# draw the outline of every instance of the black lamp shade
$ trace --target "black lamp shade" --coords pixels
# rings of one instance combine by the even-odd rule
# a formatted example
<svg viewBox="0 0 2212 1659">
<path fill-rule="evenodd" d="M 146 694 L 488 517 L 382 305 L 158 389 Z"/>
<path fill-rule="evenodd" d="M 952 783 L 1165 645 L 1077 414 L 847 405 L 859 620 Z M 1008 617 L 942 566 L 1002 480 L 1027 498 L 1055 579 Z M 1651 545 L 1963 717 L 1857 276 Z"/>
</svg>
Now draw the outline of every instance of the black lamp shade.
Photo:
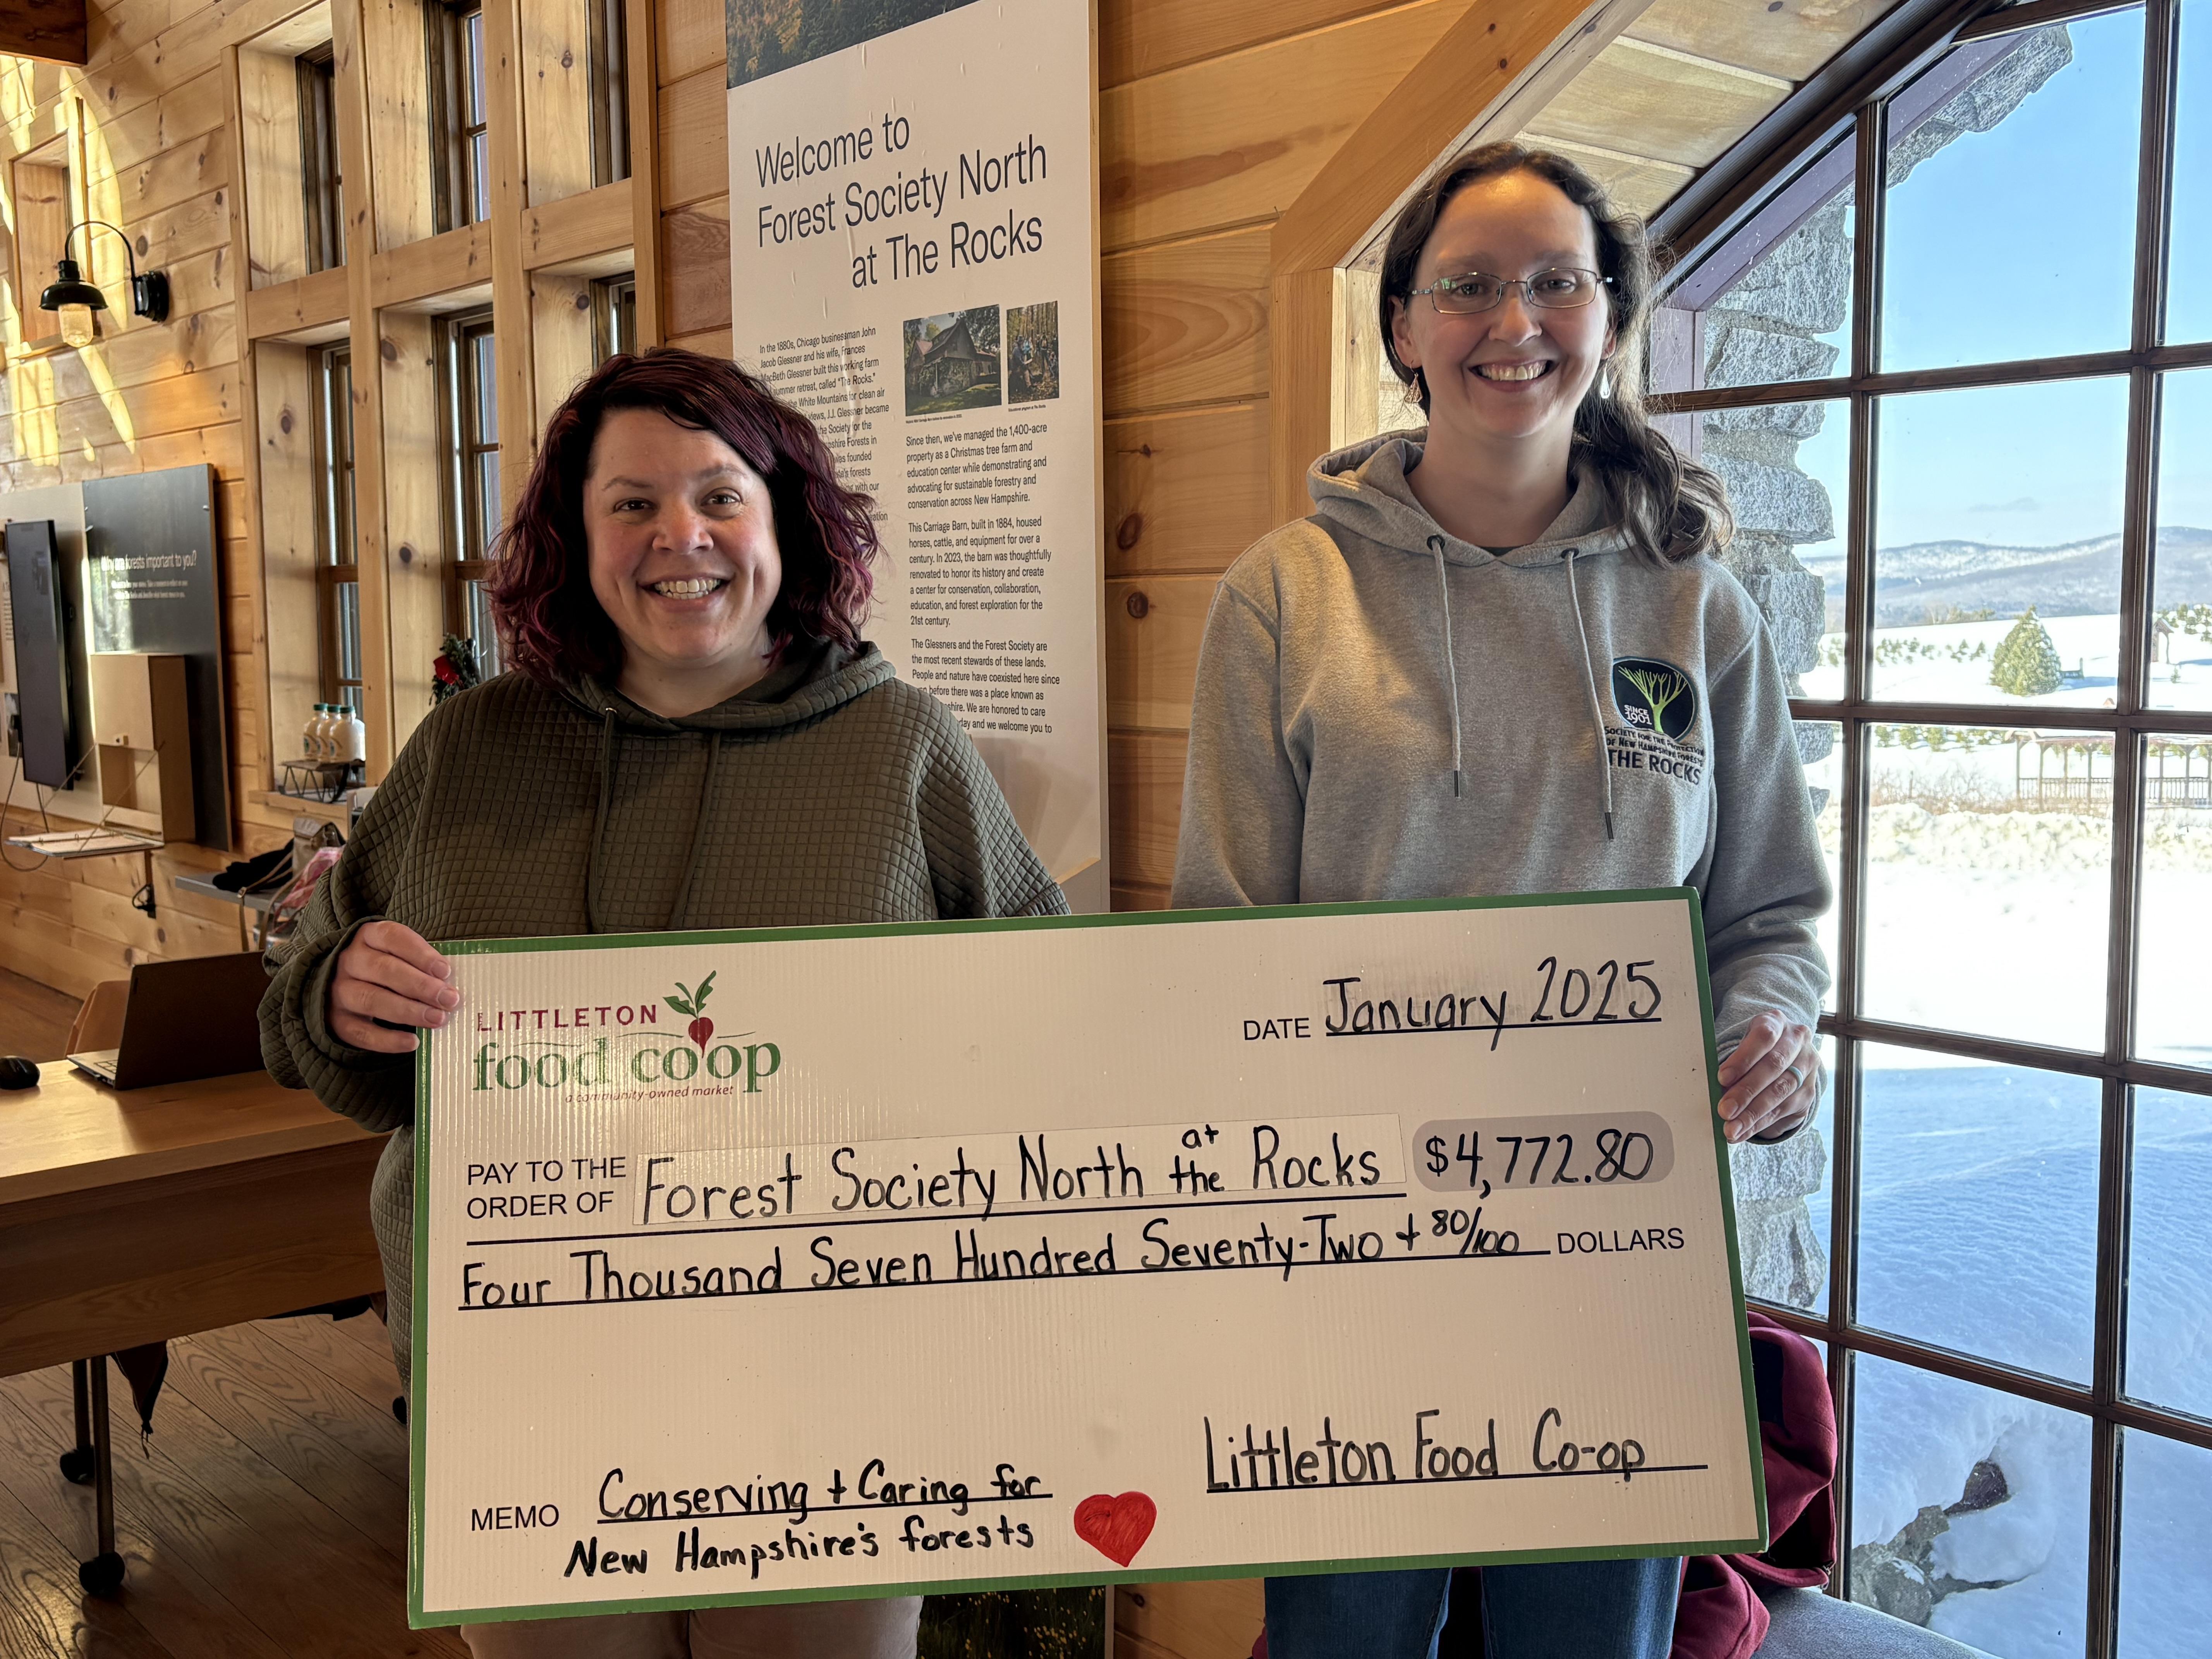
<svg viewBox="0 0 2212 1659">
<path fill-rule="evenodd" d="M 67 306 L 82 306 L 92 311 L 106 310 L 106 301 L 100 288 L 82 281 L 77 263 L 64 257 L 58 262 L 57 271 L 58 280 L 45 289 L 39 301 L 41 308 L 53 313 Z M 166 311 L 166 293 L 162 297 Z"/>
</svg>

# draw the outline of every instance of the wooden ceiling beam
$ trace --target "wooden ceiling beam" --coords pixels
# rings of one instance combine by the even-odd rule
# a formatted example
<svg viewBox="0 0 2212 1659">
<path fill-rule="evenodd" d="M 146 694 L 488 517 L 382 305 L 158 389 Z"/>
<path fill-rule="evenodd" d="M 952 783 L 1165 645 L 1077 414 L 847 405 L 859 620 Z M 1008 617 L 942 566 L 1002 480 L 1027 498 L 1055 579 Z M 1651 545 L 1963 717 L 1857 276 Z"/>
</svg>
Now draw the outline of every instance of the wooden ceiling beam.
<svg viewBox="0 0 2212 1659">
<path fill-rule="evenodd" d="M 84 66 L 88 56 L 87 0 L 0 0 L 0 53 L 37 58 L 72 66 Z"/>
</svg>

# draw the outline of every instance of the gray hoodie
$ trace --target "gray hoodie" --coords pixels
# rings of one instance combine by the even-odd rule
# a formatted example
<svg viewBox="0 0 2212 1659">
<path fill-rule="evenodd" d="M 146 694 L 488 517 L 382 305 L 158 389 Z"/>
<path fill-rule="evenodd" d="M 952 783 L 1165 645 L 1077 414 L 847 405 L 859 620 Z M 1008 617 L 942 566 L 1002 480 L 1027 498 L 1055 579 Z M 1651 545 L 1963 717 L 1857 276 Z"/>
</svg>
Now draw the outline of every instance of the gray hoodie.
<svg viewBox="0 0 2212 1659">
<path fill-rule="evenodd" d="M 1270 533 L 1237 560 L 1216 591 L 1200 654 L 1172 903 L 1183 908 L 1694 886 L 1702 896 L 1720 1053 L 1730 1052 L 1754 1014 L 1770 1007 L 1810 1026 L 1829 977 L 1812 925 L 1832 898 L 1773 647 L 1755 605 L 1710 556 L 1663 568 L 1634 552 L 1599 484 L 1583 481 L 1542 538 L 1499 556 L 1443 533 L 1407 485 L 1425 434 L 1389 434 L 1321 459 L 1309 473 L 1316 514 Z"/>
</svg>

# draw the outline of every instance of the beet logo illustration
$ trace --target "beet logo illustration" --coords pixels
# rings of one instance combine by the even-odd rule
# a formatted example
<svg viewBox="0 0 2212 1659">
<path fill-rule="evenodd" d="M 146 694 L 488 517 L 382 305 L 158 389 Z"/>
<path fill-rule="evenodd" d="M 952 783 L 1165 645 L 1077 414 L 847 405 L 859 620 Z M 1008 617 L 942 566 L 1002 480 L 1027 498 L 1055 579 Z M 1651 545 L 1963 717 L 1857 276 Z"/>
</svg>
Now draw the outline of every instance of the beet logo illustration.
<svg viewBox="0 0 2212 1659">
<path fill-rule="evenodd" d="M 693 991 L 687 989 L 681 981 L 677 982 L 677 994 L 663 999 L 671 1008 L 690 1018 L 688 1034 L 693 1042 L 703 1052 L 714 1031 L 713 1022 L 702 1012 L 712 989 L 716 973 L 711 971 Z"/>
</svg>

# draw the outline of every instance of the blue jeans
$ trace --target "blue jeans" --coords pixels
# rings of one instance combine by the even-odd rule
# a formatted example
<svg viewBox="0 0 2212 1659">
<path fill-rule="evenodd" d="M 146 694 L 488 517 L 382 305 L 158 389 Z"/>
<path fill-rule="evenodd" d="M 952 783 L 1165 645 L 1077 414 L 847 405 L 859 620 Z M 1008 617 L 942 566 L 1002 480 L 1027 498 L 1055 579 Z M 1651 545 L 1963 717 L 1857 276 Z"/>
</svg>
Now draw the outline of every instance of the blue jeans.
<svg viewBox="0 0 2212 1659">
<path fill-rule="evenodd" d="M 1483 1624 L 1487 1659 L 1668 1659 L 1681 1565 L 1680 1559 L 1637 1559 L 1486 1567 L 1483 1573 Z M 1449 1611 L 1450 1573 L 1445 1569 L 1270 1578 L 1265 1584 L 1269 1659 L 1432 1659 Z"/>
</svg>

